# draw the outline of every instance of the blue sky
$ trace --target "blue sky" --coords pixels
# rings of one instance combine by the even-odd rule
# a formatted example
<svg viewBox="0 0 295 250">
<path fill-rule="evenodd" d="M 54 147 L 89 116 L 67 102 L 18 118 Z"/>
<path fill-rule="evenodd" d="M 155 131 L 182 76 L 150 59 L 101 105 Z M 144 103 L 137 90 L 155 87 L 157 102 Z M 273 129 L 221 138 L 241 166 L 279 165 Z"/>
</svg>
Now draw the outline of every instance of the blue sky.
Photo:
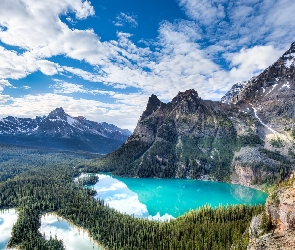
<svg viewBox="0 0 295 250">
<path fill-rule="evenodd" d="M 10 115 L 21 117 L 34 117 L 38 115 L 45 115 L 57 107 L 63 107 L 67 113 L 73 116 L 82 115 L 91 120 L 104 121 L 133 130 L 146 105 L 149 96 L 154 93 L 164 102 L 170 101 L 179 91 L 194 88 L 203 99 L 219 100 L 230 87 L 237 82 L 249 79 L 276 61 L 295 39 L 295 2 L 291 0 L 127 0 L 96 0 L 91 2 L 82 0 L 54 0 L 48 1 L 26 0 L 0 0 L 0 118 Z"/>
</svg>

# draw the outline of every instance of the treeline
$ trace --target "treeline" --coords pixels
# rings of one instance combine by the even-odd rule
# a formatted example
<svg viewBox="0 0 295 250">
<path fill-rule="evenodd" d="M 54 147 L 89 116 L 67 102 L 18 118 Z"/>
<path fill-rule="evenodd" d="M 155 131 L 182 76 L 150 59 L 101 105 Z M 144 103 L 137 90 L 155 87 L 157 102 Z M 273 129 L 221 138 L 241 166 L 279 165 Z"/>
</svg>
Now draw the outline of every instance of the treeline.
<svg viewBox="0 0 295 250">
<path fill-rule="evenodd" d="M 38 230 L 41 225 L 40 219 L 41 215 L 40 210 L 36 209 L 30 201 L 27 205 L 22 206 L 18 211 L 18 219 L 15 225 L 13 226 L 12 235 L 8 245 L 8 247 L 13 247 L 17 246 L 21 249 L 26 250 L 34 250 L 32 249 L 41 250 L 39 249 L 48 250 L 65 250 L 62 240 L 58 240 L 54 237 L 50 236 L 49 240 L 45 240 L 45 239 Z"/>
<path fill-rule="evenodd" d="M 0 144 L 0 182 L 6 180 L 22 173 L 23 172 L 33 169 L 36 167 L 47 166 L 53 166 L 58 165 L 65 164 L 69 166 L 78 166 L 82 167 L 87 164 L 90 160 L 98 157 L 97 154 L 85 153 L 72 153 L 64 151 L 50 150 L 27 148 L 19 146 L 13 146 Z"/>
<path fill-rule="evenodd" d="M 248 242 L 247 231 L 251 218 L 263 210 L 263 206 L 251 207 L 240 205 L 239 206 L 213 209 L 207 206 L 191 212 L 169 222 L 157 222 L 134 218 L 128 215 L 122 214 L 110 208 L 100 200 L 96 200 L 89 194 L 88 190 L 73 182 L 74 178 L 79 175 L 81 169 L 70 164 L 66 165 L 64 161 L 60 164 L 51 164 L 40 167 L 35 167 L 7 180 L 0 183 L 0 209 L 16 207 L 20 215 L 13 229 L 12 237 L 8 245 L 14 247 L 18 246 L 22 249 L 63 249 L 62 243 L 53 237 L 49 240 L 45 240 L 38 230 L 40 223 L 40 216 L 47 212 L 54 212 L 78 226 L 88 230 L 92 237 L 108 249 L 198 249 L 202 250 L 211 249 L 228 249 L 232 246 L 245 250 Z"/>
</svg>

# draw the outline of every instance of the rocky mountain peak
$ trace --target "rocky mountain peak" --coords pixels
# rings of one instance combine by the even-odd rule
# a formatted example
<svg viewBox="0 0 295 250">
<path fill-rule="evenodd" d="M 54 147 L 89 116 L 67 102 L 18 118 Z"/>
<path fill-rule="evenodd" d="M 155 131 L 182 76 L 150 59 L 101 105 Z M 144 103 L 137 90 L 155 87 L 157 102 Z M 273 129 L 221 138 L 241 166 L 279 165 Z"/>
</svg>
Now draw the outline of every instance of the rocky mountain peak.
<svg viewBox="0 0 295 250">
<path fill-rule="evenodd" d="M 292 43 L 290 49 L 285 52 L 278 60 L 256 77 L 249 80 L 245 87 L 241 90 L 239 94 L 233 97 L 229 102 L 236 104 L 240 102 L 250 103 L 257 107 L 260 106 L 261 109 L 267 109 L 272 110 L 270 114 L 276 113 L 274 108 L 278 110 L 276 111 L 281 114 L 283 109 L 285 111 L 291 110 L 285 105 L 284 100 L 293 100 L 295 93 L 294 94 L 295 86 L 295 43 Z M 295 116 L 291 114 L 287 114 L 288 117 Z M 269 114 L 265 114 L 265 116 L 269 116 Z"/>
<path fill-rule="evenodd" d="M 83 116 L 79 116 L 77 117 L 76 118 L 76 119 L 82 121 L 87 119 Z"/>
<path fill-rule="evenodd" d="M 56 108 L 56 109 L 50 112 L 47 118 L 50 119 L 58 119 L 65 120 L 67 119 L 67 115 L 62 107 L 58 108 Z"/>
<path fill-rule="evenodd" d="M 176 97 L 175 96 L 172 100 L 172 103 L 175 103 L 180 102 L 184 100 L 200 100 L 200 96 L 199 98 L 197 91 L 193 90 L 195 89 L 190 89 L 188 90 L 187 90 L 183 92 L 179 92 Z"/>
<path fill-rule="evenodd" d="M 229 91 L 221 98 L 221 102 L 224 103 L 228 104 L 232 98 L 236 96 L 236 95 L 240 93 L 240 92 L 244 87 L 246 85 L 247 81 L 241 81 L 243 82 L 239 82 L 233 85 Z"/>
<path fill-rule="evenodd" d="M 162 103 L 158 98 L 156 95 L 152 94 L 149 98 L 146 109 L 143 113 L 140 120 L 142 120 L 149 116 L 150 115 L 160 107 Z"/>
<path fill-rule="evenodd" d="M 285 52 L 279 60 L 279 62 L 280 62 L 287 68 L 294 67 L 295 55 L 295 41 L 293 44 L 292 42 L 290 49 Z"/>
</svg>

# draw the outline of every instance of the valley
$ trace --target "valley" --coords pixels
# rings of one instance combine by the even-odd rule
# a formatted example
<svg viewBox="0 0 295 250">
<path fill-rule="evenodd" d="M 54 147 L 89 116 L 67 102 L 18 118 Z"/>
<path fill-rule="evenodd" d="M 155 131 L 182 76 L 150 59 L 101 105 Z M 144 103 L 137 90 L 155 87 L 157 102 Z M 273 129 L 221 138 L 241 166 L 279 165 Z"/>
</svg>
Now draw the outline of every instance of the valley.
<svg viewBox="0 0 295 250">
<path fill-rule="evenodd" d="M 8 117 L 1 120 L 0 149 L 0 209 L 16 209 L 18 217 L 13 227 L 8 246 L 12 248 L 29 249 L 66 249 L 65 243 L 53 235 L 44 237 L 39 231 L 43 215 L 51 213 L 84 230 L 100 245 L 107 249 L 262 249 L 266 235 L 271 245 L 278 236 L 287 242 L 294 231 L 295 206 L 294 191 L 295 148 L 295 81 L 294 60 L 295 42 L 275 63 L 256 76 L 232 88 L 221 102 L 202 99 L 196 90 L 190 89 L 178 93 L 171 101 L 164 103 L 154 94 L 150 96 L 145 110 L 142 114 L 133 133 L 110 124 L 90 122 L 83 117 L 71 117 L 61 108 L 56 109 L 46 116 L 33 119 Z M 75 181 L 83 173 L 93 174 L 92 178 Z M 261 191 L 250 189 L 254 188 L 266 191 L 269 196 Z M 114 176 L 103 175 L 105 171 Z"/>
</svg>

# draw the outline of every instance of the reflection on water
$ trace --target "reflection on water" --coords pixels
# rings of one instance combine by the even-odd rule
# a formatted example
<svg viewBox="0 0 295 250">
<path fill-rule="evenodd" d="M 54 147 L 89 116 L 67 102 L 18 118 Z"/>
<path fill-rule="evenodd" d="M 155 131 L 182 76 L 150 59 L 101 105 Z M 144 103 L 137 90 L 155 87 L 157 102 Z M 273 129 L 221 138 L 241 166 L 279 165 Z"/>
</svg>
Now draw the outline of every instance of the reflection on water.
<svg viewBox="0 0 295 250">
<path fill-rule="evenodd" d="M 100 174 L 98 183 L 93 186 L 98 194 L 96 197 L 104 200 L 109 206 L 118 210 L 118 211 L 139 217 L 161 220 L 179 216 L 193 209 L 206 205 L 210 205 L 214 207 L 221 205 L 247 204 L 249 205 L 260 204 L 264 204 L 267 197 L 265 193 L 257 190 L 242 186 L 216 182 L 209 182 L 193 180 L 173 179 L 166 179 L 126 178 L 118 177 L 114 178 L 110 176 Z"/>
<path fill-rule="evenodd" d="M 138 197 L 138 194 L 132 191 L 128 188 L 126 184 L 112 177 L 107 175 L 99 174 L 99 181 L 92 187 L 97 191 L 98 195 L 96 197 L 104 200 L 110 207 L 114 208 L 119 211 L 126 214 L 133 215 L 138 218 L 146 218 L 156 220 L 169 220 L 174 217 L 166 213 L 162 213 L 162 217 L 159 212 L 153 213 L 151 216 L 149 213 L 146 205 L 141 202 Z"/>
<path fill-rule="evenodd" d="M 147 217 L 148 213 L 146 205 L 139 202 L 137 194 L 129 189 L 126 184 L 106 175 L 99 175 L 99 181 L 94 187 L 98 194 L 96 197 L 104 200 L 110 207 L 115 208 L 122 213 L 133 214 L 137 217 Z"/>
<path fill-rule="evenodd" d="M 260 195 L 264 197 L 265 195 L 265 194 L 259 191 L 248 188 L 238 185 L 232 185 L 230 191 L 230 192 L 236 200 L 241 202 L 242 203 L 252 204 L 250 203 L 254 200 L 256 199 L 254 198 Z"/>
<path fill-rule="evenodd" d="M 50 236 L 55 237 L 56 234 L 58 240 L 63 240 L 64 245 L 67 250 L 85 250 L 92 249 L 97 250 L 101 250 L 104 248 L 99 247 L 97 243 L 93 242 L 93 240 L 88 236 L 87 232 L 74 226 L 70 224 L 65 220 L 59 217 L 54 214 L 47 214 L 41 218 L 41 224 L 40 231 L 43 235 L 45 232 L 45 238 L 49 240 Z"/>
<path fill-rule="evenodd" d="M 11 236 L 12 229 L 13 225 L 17 220 L 17 215 L 15 209 L 11 209 L 7 210 L 1 210 L 0 213 L 0 249 L 5 249 L 8 242 Z"/>
</svg>

